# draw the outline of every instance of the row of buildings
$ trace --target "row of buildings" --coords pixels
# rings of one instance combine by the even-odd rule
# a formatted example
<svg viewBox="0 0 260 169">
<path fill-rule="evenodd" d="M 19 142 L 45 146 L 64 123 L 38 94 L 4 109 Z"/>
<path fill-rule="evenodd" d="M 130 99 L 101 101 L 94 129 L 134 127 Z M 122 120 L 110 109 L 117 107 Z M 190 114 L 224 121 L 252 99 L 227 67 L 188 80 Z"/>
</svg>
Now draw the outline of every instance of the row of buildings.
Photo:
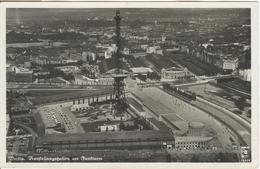
<svg viewBox="0 0 260 169">
<path fill-rule="evenodd" d="M 215 47 L 208 47 L 210 46 L 205 47 L 201 46 L 203 47 L 198 47 L 200 51 L 194 52 L 195 51 L 191 51 L 191 55 L 192 54 L 197 58 L 206 64 L 209 64 L 218 68 L 222 70 L 229 70 L 233 71 L 237 69 L 239 64 L 239 57 L 238 55 L 230 54 L 226 54 L 220 53 L 222 52 L 211 49 Z"/>
</svg>

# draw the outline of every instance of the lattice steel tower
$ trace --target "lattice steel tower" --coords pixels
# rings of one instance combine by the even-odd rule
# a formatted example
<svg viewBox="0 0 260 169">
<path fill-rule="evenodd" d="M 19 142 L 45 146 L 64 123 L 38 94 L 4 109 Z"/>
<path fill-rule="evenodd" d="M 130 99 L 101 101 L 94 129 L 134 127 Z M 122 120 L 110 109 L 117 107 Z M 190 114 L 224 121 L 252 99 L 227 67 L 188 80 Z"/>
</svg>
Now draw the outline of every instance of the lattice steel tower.
<svg viewBox="0 0 260 169">
<path fill-rule="evenodd" d="M 116 11 L 116 15 L 114 18 L 116 22 L 116 43 L 117 49 L 116 51 L 114 60 L 116 65 L 115 72 L 113 75 L 114 79 L 114 96 L 113 105 L 114 115 L 118 116 L 122 116 L 126 111 L 127 103 L 126 105 L 125 91 L 124 86 L 125 88 L 124 80 L 127 76 L 124 74 L 123 73 L 120 65 L 121 55 L 121 42 L 120 27 L 120 23 L 121 19 L 120 12 L 119 10 Z"/>
</svg>

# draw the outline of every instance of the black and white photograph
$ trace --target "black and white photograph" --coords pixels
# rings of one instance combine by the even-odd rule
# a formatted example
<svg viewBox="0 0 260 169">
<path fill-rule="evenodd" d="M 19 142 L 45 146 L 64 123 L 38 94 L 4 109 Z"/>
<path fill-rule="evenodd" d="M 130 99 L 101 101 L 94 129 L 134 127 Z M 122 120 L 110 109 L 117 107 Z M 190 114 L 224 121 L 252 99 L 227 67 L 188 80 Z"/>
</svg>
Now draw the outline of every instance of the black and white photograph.
<svg viewBox="0 0 260 169">
<path fill-rule="evenodd" d="M 6 86 L 4 90 L 6 98 L 5 128 L 6 134 L 4 151 L 7 163 L 99 163 L 104 162 L 119 163 L 155 163 L 252 163 L 252 123 L 256 122 L 259 113 L 252 106 L 254 102 L 252 95 L 253 91 L 252 82 L 254 78 L 252 68 L 253 63 L 252 36 L 252 9 L 248 7 L 188 7 L 174 8 L 174 6 L 161 8 L 151 7 L 95 7 L 83 7 L 73 8 L 68 5 L 66 8 L 52 7 L 5 7 L 5 54 L 1 54 L 6 76 Z"/>
</svg>

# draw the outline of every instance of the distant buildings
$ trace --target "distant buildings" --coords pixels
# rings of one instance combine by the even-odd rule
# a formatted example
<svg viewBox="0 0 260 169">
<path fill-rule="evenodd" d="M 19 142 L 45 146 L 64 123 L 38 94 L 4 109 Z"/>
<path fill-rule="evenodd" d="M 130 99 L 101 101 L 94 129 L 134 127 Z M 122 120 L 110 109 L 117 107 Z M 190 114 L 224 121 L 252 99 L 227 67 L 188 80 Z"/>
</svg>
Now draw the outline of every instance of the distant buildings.
<svg viewBox="0 0 260 169">
<path fill-rule="evenodd" d="M 71 53 L 72 56 L 70 57 L 76 57 L 78 58 L 74 59 L 59 57 L 45 56 L 42 55 L 32 58 L 32 63 L 33 63 L 40 66 L 51 65 L 63 65 L 77 63 L 82 57 L 81 58 L 80 54 L 74 54 L 77 56 L 73 56 Z"/>
<path fill-rule="evenodd" d="M 186 52 L 197 58 L 201 61 L 205 63 L 216 67 L 220 70 L 227 71 L 234 71 L 238 69 L 240 65 L 240 67 L 250 67 L 250 50 L 248 50 L 248 45 L 246 45 L 238 43 L 224 43 L 216 42 L 212 39 L 211 39 L 206 43 L 193 45 L 192 47 L 188 47 L 189 51 L 190 52 Z"/>
<path fill-rule="evenodd" d="M 29 67 L 30 69 L 32 65 L 30 61 L 26 61 L 28 62 L 24 62 L 24 67 L 29 69 Z"/>
<path fill-rule="evenodd" d="M 119 127 L 119 125 L 115 124 L 111 124 L 113 125 L 103 125 L 98 127 L 100 130 L 102 132 L 115 131 L 115 132 L 120 130 Z"/>
<path fill-rule="evenodd" d="M 92 79 L 82 75 L 77 75 L 76 74 L 74 83 L 78 85 L 112 85 L 114 83 L 114 79 L 112 78 L 106 78 Z"/>
<path fill-rule="evenodd" d="M 129 48 L 124 48 L 122 52 L 124 55 L 129 55 L 130 53 L 130 52 Z"/>
<path fill-rule="evenodd" d="M 104 57 L 106 59 L 111 58 L 113 54 L 114 54 L 116 50 L 116 46 L 115 44 L 111 44 L 110 46 L 110 44 L 106 44 L 102 45 L 103 44 L 99 44 L 95 46 L 97 47 L 96 48 L 97 56 L 102 58 Z"/>
<path fill-rule="evenodd" d="M 162 36 L 158 34 L 155 34 L 148 36 L 150 42 L 157 43 L 161 43 L 162 41 Z"/>
<path fill-rule="evenodd" d="M 56 69 L 57 69 L 65 73 L 65 74 L 69 74 L 78 72 L 79 70 L 80 69 L 76 66 L 59 66 L 61 67 L 56 67 Z"/>
<path fill-rule="evenodd" d="M 140 80 L 144 81 L 148 80 L 146 79 L 149 78 L 153 77 L 155 72 L 150 68 L 146 67 L 132 67 L 134 68 L 130 68 L 131 72 L 130 75 L 131 73 L 131 77 L 140 79 Z"/>
<path fill-rule="evenodd" d="M 62 64 L 66 64 L 66 61 L 64 59 L 53 57 L 44 56 L 40 55 L 42 56 L 38 56 L 32 59 L 32 62 L 36 64 L 41 66 L 48 65 L 53 65 Z"/>
<path fill-rule="evenodd" d="M 238 68 L 238 64 L 239 62 L 238 58 L 222 58 L 221 61 L 220 68 L 224 70 L 231 70 L 233 71 L 237 69 Z"/>
<path fill-rule="evenodd" d="M 189 46 L 186 44 L 180 44 L 180 51 L 182 52 L 189 53 L 190 49 L 189 51 Z"/>
<path fill-rule="evenodd" d="M 10 43 L 6 44 L 6 47 L 9 48 L 23 48 L 38 47 L 57 47 L 65 45 L 67 45 L 67 43 L 59 42 L 51 42 L 47 40 L 43 40 L 43 41 L 34 42 L 18 43 Z"/>
<path fill-rule="evenodd" d="M 12 48 L 10 47 L 15 48 L 26 48 L 38 46 L 47 46 L 49 45 L 48 41 L 43 41 L 41 42 L 35 42 L 21 43 L 12 43 L 6 44 L 7 49 L 8 48 Z"/>
<path fill-rule="evenodd" d="M 37 70 L 32 74 L 37 77 L 43 76 L 44 77 L 48 77 L 50 75 L 50 71 L 46 68 L 41 68 L 43 69 Z"/>
<path fill-rule="evenodd" d="M 239 69 L 238 72 L 238 74 L 243 80 L 251 82 L 251 69 Z"/>
<path fill-rule="evenodd" d="M 87 51 L 89 52 L 82 52 L 82 61 L 86 62 L 93 61 L 96 59 L 96 54 L 93 52 Z"/>
<path fill-rule="evenodd" d="M 144 51 L 146 50 L 140 49 L 132 49 L 132 51 L 131 49 L 129 54 L 131 55 L 135 58 L 143 57 L 147 55 L 148 54 Z"/>
<path fill-rule="evenodd" d="M 84 102 L 81 104 L 73 104 L 70 109 L 72 112 L 79 111 L 87 110 L 90 109 L 90 105 L 89 107 L 88 103 L 84 103 Z"/>
<path fill-rule="evenodd" d="M 6 114 L 6 133 L 8 133 L 10 126 L 10 115 L 8 114 Z"/>
<path fill-rule="evenodd" d="M 160 46 L 149 46 L 146 51 L 146 53 L 151 54 L 156 54 L 163 55 L 163 54 L 162 50 Z"/>
</svg>

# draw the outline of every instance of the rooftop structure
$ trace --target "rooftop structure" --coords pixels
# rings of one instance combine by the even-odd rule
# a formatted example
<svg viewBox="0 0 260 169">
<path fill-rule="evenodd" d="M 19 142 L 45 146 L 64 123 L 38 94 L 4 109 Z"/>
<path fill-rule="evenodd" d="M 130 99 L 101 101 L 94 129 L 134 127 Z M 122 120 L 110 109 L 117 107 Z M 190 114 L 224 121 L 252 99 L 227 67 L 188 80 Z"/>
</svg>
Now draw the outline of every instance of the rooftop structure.
<svg viewBox="0 0 260 169">
<path fill-rule="evenodd" d="M 178 115 L 176 114 L 166 114 L 168 115 L 164 115 L 161 117 L 177 130 L 174 132 L 179 135 L 182 135 L 188 132 L 189 129 L 188 122 L 187 122 Z"/>
<path fill-rule="evenodd" d="M 146 67 L 135 67 L 131 68 L 131 69 L 134 74 L 144 74 L 151 73 L 154 71 L 150 68 Z"/>
<path fill-rule="evenodd" d="M 77 148 L 85 149 L 89 149 L 102 147 L 111 148 L 133 147 L 140 146 L 144 147 L 146 146 L 159 147 L 163 146 L 163 143 L 174 145 L 174 135 L 170 131 L 144 130 L 142 131 L 130 131 L 108 132 L 90 132 L 83 134 L 49 134 L 42 137 L 37 140 L 37 147 L 41 147 L 57 149 L 74 149 L 72 148 L 79 149 Z"/>
<path fill-rule="evenodd" d="M 175 140 L 175 147 L 178 148 L 190 149 L 203 148 L 207 147 L 209 142 L 214 138 L 212 137 L 176 137 Z"/>
<path fill-rule="evenodd" d="M 199 122 L 190 122 L 189 125 L 190 127 L 200 129 L 205 127 L 205 125 L 203 123 Z"/>
<path fill-rule="evenodd" d="M 171 67 L 173 68 L 165 69 L 163 67 L 162 71 L 161 69 L 162 77 L 164 79 L 171 79 L 176 80 L 186 78 L 191 78 L 195 76 L 186 68 L 181 68 Z"/>
<path fill-rule="evenodd" d="M 190 136 L 194 136 L 201 137 L 205 136 L 205 124 L 204 124 L 200 122 L 190 122 L 189 125 L 189 130 L 188 135 Z"/>
</svg>

